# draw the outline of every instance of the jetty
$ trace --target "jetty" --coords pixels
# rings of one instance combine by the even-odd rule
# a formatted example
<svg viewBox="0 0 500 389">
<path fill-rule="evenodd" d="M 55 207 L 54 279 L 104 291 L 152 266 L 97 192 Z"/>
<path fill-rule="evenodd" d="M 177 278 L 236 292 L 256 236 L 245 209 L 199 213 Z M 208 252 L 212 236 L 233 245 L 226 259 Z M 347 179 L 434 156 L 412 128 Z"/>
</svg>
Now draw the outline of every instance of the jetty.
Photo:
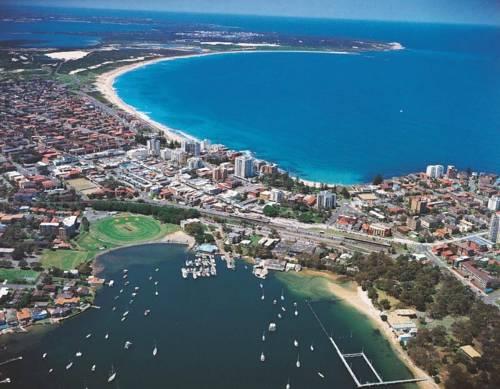
<svg viewBox="0 0 500 389">
<path fill-rule="evenodd" d="M 329 335 L 325 327 L 311 305 L 309 301 L 305 301 L 323 331 L 334 348 L 345 367 L 351 376 L 357 388 L 381 386 L 386 386 L 399 384 L 419 382 L 429 380 L 429 377 L 406 379 L 386 381 L 383 380 L 363 351 L 358 353 L 342 353 L 332 336 Z M 350 358 L 363 358 L 366 363 L 374 375 L 377 379 L 377 381 L 361 383 L 356 375 L 347 361 Z"/>
</svg>

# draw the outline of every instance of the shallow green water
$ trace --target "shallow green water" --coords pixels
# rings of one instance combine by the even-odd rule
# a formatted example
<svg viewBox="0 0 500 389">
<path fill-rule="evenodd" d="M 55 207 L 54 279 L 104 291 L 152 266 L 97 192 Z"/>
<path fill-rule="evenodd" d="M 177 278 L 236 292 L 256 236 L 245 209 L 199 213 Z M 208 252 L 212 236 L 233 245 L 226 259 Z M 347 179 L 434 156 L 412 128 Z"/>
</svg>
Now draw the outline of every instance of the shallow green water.
<svg viewBox="0 0 500 389">
<path fill-rule="evenodd" d="M 104 287 L 98 294 L 96 303 L 101 309 L 94 309 L 50 331 L 39 331 L 13 338 L 1 353 L 0 361 L 22 353 L 24 360 L 0 368 L 0 372 L 14 381 L 12 388 L 187 388 L 284 388 L 289 378 L 292 388 L 353 388 L 353 382 L 305 303 L 305 298 L 312 299 L 312 306 L 338 343 L 343 352 L 357 352 L 363 349 L 385 379 L 407 378 L 411 375 L 394 354 L 387 343 L 362 315 L 330 297 L 320 279 L 301 278 L 294 274 L 273 276 L 263 281 L 263 290 L 245 263 L 238 263 L 236 271 L 227 270 L 222 262 L 218 263 L 218 277 L 209 279 L 187 280 L 181 279 L 180 268 L 189 254 L 183 246 L 162 244 L 131 247 L 108 253 L 100 259 L 105 268 L 103 276 L 115 280 L 115 287 Z M 353 368 L 363 381 L 374 379 L 363 364 L 353 361 Z M 112 366 L 118 371 L 117 379 L 108 385 L 107 378 Z M 130 285 L 123 287 L 122 268 L 128 268 Z M 275 333 L 267 333 L 268 324 L 272 321 L 279 327 Z M 135 285 L 141 288 L 131 305 L 130 300 Z M 128 351 L 122 347 L 127 340 L 134 344 Z M 154 280 L 158 281 L 159 296 L 155 296 Z M 129 310 L 128 319 L 121 323 L 122 314 Z M 159 354 L 153 358 L 152 351 L 156 343 Z M 266 362 L 260 362 L 261 351 L 266 354 Z M 151 315 L 144 317 L 144 309 L 151 309 Z M 294 366 L 300 354 L 301 368 Z M 71 360 L 74 364 L 70 370 L 64 368 Z M 295 300 L 299 315 L 293 316 Z M 82 357 L 74 357 L 77 350 L 83 353 Z M 299 347 L 294 347 L 293 339 L 298 339 Z M 314 353 L 309 350 L 312 342 L 315 347 Z M 92 364 L 96 364 L 96 372 L 91 372 Z M 279 300 L 283 289 L 285 301 Z M 45 352 L 49 353 L 46 359 L 40 357 Z M 266 340 L 260 339 L 266 329 Z M 87 333 L 92 333 L 92 338 L 86 339 Z M 326 376 L 322 380 L 317 372 Z M 277 313 L 284 315 L 278 320 Z M 109 340 L 103 339 L 108 332 Z"/>
</svg>

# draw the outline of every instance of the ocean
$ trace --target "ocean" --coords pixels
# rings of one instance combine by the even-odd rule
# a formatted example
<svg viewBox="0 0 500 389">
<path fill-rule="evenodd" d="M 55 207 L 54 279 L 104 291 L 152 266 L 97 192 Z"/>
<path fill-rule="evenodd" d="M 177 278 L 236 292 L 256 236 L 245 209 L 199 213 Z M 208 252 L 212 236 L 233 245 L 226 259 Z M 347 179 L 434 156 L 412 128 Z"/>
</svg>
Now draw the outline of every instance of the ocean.
<svg viewBox="0 0 500 389">
<path fill-rule="evenodd" d="M 115 83 L 118 94 L 124 101 L 169 127 L 237 149 L 252 150 L 257 157 L 274 162 L 302 178 L 329 183 L 357 183 L 370 181 L 378 173 L 388 177 L 424 170 L 427 164 L 452 164 L 460 168 L 499 173 L 500 169 L 500 26 L 455 25 L 224 15 L 15 6 L 4 8 L 5 19 L 0 20 L 0 42 L 18 40 L 24 47 L 57 48 L 93 47 L 114 34 L 150 32 L 161 27 L 165 32 L 181 29 L 265 32 L 297 37 L 320 37 L 367 41 L 400 42 L 406 49 L 392 52 L 368 52 L 351 55 L 300 53 L 260 53 L 204 57 L 159 63 L 122 75 Z M 32 15 L 23 22 L 13 21 L 9 16 Z M 35 19 L 46 15 L 60 15 L 56 18 Z"/>
<path fill-rule="evenodd" d="M 13 380 L 12 388 L 131 388 L 222 389 L 226 388 L 251 389 L 284 388 L 289 380 L 291 388 L 355 388 L 353 381 L 306 304 L 310 300 L 313 308 L 344 353 L 364 352 L 385 380 L 410 378 L 411 374 L 393 352 L 388 343 L 364 316 L 330 294 L 321 278 L 292 273 L 272 275 L 262 282 L 251 274 L 251 267 L 239 261 L 235 271 L 226 269 L 225 263 L 217 261 L 218 277 L 205 279 L 182 279 L 180 269 L 191 254 L 181 245 L 155 244 L 124 248 L 102 255 L 98 261 L 104 268 L 102 276 L 116 281 L 113 287 L 105 286 L 99 290 L 95 302 L 101 309 L 92 309 L 56 327 L 49 326 L 10 338 L 6 350 L 2 349 L 0 362 L 22 354 L 25 359 L 1 367 L 1 374 Z M 363 362 L 354 357 L 351 366 L 362 382 L 375 379 Z M 112 369 L 118 372 L 116 380 L 110 385 L 106 381 Z M 123 268 L 128 268 L 129 286 L 124 285 Z M 269 334 L 268 327 L 271 322 L 277 323 L 277 331 Z M 126 341 L 133 342 L 128 350 L 123 349 Z M 153 358 L 152 349 L 157 346 L 158 355 Z M 137 296 L 131 297 L 135 287 L 139 287 Z M 266 358 L 265 362 L 259 361 L 262 351 Z M 301 363 L 300 369 L 295 366 L 298 357 Z M 143 316 L 146 309 L 152 310 L 148 316 Z M 120 319 L 127 310 L 127 320 Z M 65 368 L 71 361 L 73 365 L 69 370 Z M 298 348 L 293 343 L 295 338 L 298 342 Z M 312 343 L 315 351 L 309 350 Z M 95 364 L 95 373 L 90 369 Z M 81 357 L 74 356 L 81 351 Z M 295 308 L 299 316 L 293 314 Z"/>
</svg>

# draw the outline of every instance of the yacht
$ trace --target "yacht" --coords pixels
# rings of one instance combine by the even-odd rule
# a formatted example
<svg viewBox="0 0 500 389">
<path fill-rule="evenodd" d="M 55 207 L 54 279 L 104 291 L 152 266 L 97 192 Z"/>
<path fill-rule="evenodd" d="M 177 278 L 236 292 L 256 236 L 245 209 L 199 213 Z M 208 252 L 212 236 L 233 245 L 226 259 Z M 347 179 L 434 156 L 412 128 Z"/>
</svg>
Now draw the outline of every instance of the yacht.
<svg viewBox="0 0 500 389">
<path fill-rule="evenodd" d="M 126 341 L 124 345 L 124 349 L 127 350 L 129 349 L 132 344 L 132 342 L 128 341 Z"/>
<path fill-rule="evenodd" d="M 263 352 L 262 352 L 260 357 L 260 361 L 263 362 L 265 361 L 265 356 Z"/>
<path fill-rule="evenodd" d="M 265 330 L 262 335 L 262 341 L 265 341 L 266 337 L 265 339 Z"/>
<path fill-rule="evenodd" d="M 263 288 L 263 284 L 261 282 L 259 285 L 261 289 Z"/>
<path fill-rule="evenodd" d="M 96 369 L 96 365 L 94 365 L 96 364 L 92 365 L 91 370 L 93 373 Z"/>
<path fill-rule="evenodd" d="M 65 370 L 69 370 L 73 365 L 73 362 L 69 362 L 71 363 L 67 364 L 65 368 L 67 369 Z"/>
<path fill-rule="evenodd" d="M 111 287 L 114 285 L 114 280 L 110 280 L 108 283 L 108 286 Z"/>
<path fill-rule="evenodd" d="M 125 317 L 129 314 L 129 311 L 125 311 L 122 316 Z"/>
<path fill-rule="evenodd" d="M 277 327 L 275 323 L 273 322 L 272 321 L 269 325 L 269 329 L 268 327 L 269 332 L 273 332 L 276 331 Z"/>
<path fill-rule="evenodd" d="M 155 272 L 158 272 L 159 270 L 159 268 L 157 268 L 156 267 Z"/>
<path fill-rule="evenodd" d="M 282 306 L 281 309 L 284 313 L 286 310 L 286 308 Z"/>
<path fill-rule="evenodd" d="M 108 378 L 108 383 L 113 382 L 116 377 L 117 373 L 112 366 L 111 374 Z"/>
<path fill-rule="evenodd" d="M 265 298 L 264 293 L 261 297 L 261 300 L 264 300 Z"/>
<path fill-rule="evenodd" d="M 44 359 L 47 357 L 47 353 L 44 353 L 42 356 L 43 360 Z"/>
<path fill-rule="evenodd" d="M 155 294 L 157 297 L 159 294 L 159 293 L 156 289 Z"/>
<path fill-rule="evenodd" d="M 299 345 L 298 341 L 295 339 L 293 343 L 295 347 L 298 347 Z"/>
<path fill-rule="evenodd" d="M 93 335 L 90 333 L 86 335 L 86 339 L 88 339 Z"/>
<path fill-rule="evenodd" d="M 150 275 L 148 279 L 151 281 L 153 279 L 152 275 L 151 277 Z"/>
<path fill-rule="evenodd" d="M 275 298 L 273 301 L 273 305 L 276 305 L 277 304 L 277 300 Z"/>
<path fill-rule="evenodd" d="M 296 367 L 299 368 L 300 368 L 301 365 L 299 357 L 299 353 L 297 359 L 296 363 Z"/>
<path fill-rule="evenodd" d="M 53 367 L 52 369 L 51 367 L 48 372 L 50 374 L 54 371 Z"/>
<path fill-rule="evenodd" d="M 77 357 L 81 357 L 82 355 L 83 354 L 79 351 L 75 353 L 76 358 Z"/>
<path fill-rule="evenodd" d="M 104 338 L 107 340 L 109 338 L 109 334 L 105 334 Z"/>
<path fill-rule="evenodd" d="M 158 283 L 160 282 L 156 281 L 154 283 L 155 286 L 159 284 Z"/>
<path fill-rule="evenodd" d="M 284 293 L 283 289 L 281 293 L 280 299 L 283 301 L 285 300 Z"/>
<path fill-rule="evenodd" d="M 121 293 L 119 294 L 123 293 L 124 289 L 120 289 L 119 293 Z"/>
<path fill-rule="evenodd" d="M 311 353 L 312 352 L 314 351 L 314 347 L 312 343 L 310 346 Z"/>
<path fill-rule="evenodd" d="M 323 379 L 324 379 L 324 375 L 320 372 L 318 370 L 318 376 Z"/>
<path fill-rule="evenodd" d="M 298 316 L 298 310 L 295 310 L 294 313 L 295 316 Z"/>
<path fill-rule="evenodd" d="M 277 316 L 280 320 L 282 317 L 281 312 L 280 314 L 279 312 Z"/>
<path fill-rule="evenodd" d="M 157 355 L 158 350 L 156 344 L 155 346 L 152 353 L 154 357 Z"/>
<path fill-rule="evenodd" d="M 0 381 L 0 383 L 10 383 L 12 382 L 10 378 L 5 378 L 4 380 Z"/>
<path fill-rule="evenodd" d="M 121 319 L 122 323 L 123 322 L 128 318 L 125 316 L 123 316 Z"/>
<path fill-rule="evenodd" d="M 290 389 L 291 388 L 290 384 L 290 380 L 288 378 L 288 381 L 286 385 L 285 389 Z"/>
<path fill-rule="evenodd" d="M 144 316 L 148 316 L 150 312 L 149 308 L 148 310 L 147 308 L 144 312 Z"/>
<path fill-rule="evenodd" d="M 112 311 L 115 311 L 116 309 L 115 305 L 113 308 L 112 306 Z"/>
</svg>

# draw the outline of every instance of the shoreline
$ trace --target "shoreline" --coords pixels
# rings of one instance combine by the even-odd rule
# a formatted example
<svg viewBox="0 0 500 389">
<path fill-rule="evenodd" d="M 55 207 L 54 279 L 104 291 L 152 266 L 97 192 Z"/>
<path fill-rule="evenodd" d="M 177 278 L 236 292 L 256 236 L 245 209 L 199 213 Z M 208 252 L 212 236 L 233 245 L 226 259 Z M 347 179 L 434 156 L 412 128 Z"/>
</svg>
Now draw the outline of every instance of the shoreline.
<svg viewBox="0 0 500 389">
<path fill-rule="evenodd" d="M 301 270 L 305 275 L 321 277 L 329 281 L 328 286 L 329 291 L 344 303 L 357 311 L 367 318 L 374 327 L 380 331 L 382 336 L 389 342 L 391 348 L 398 357 L 408 368 L 415 378 L 424 377 L 429 377 L 429 375 L 414 363 L 398 342 L 387 323 L 383 321 L 380 316 L 380 312 L 375 308 L 367 295 L 355 281 L 349 280 L 352 284 L 356 286 L 356 289 L 344 287 L 339 282 L 343 277 L 334 273 L 323 271 L 308 269 Z M 431 379 L 415 383 L 422 389 L 436 389 L 440 387 Z"/>
<path fill-rule="evenodd" d="M 156 58 L 118 67 L 97 76 L 94 85 L 107 101 L 129 114 L 137 117 L 148 124 L 155 129 L 160 131 L 169 139 L 179 142 L 186 140 L 201 141 L 196 137 L 188 134 L 181 130 L 170 127 L 154 120 L 147 114 L 140 111 L 120 98 L 114 86 L 116 79 L 125 73 L 160 62 L 219 55 L 262 53 L 307 53 L 333 55 L 358 55 L 362 53 L 358 52 L 323 51 L 319 50 L 233 50 L 231 51 L 216 51 Z M 315 188 L 320 188 L 325 182 L 304 179 L 287 171 L 292 178 L 297 179 L 307 186 Z M 342 185 L 346 184 L 332 182 L 325 184 L 331 186 Z M 399 48 L 393 49 L 394 51 L 402 50 Z M 362 183 L 357 183 L 351 185 L 364 184 Z"/>
</svg>

